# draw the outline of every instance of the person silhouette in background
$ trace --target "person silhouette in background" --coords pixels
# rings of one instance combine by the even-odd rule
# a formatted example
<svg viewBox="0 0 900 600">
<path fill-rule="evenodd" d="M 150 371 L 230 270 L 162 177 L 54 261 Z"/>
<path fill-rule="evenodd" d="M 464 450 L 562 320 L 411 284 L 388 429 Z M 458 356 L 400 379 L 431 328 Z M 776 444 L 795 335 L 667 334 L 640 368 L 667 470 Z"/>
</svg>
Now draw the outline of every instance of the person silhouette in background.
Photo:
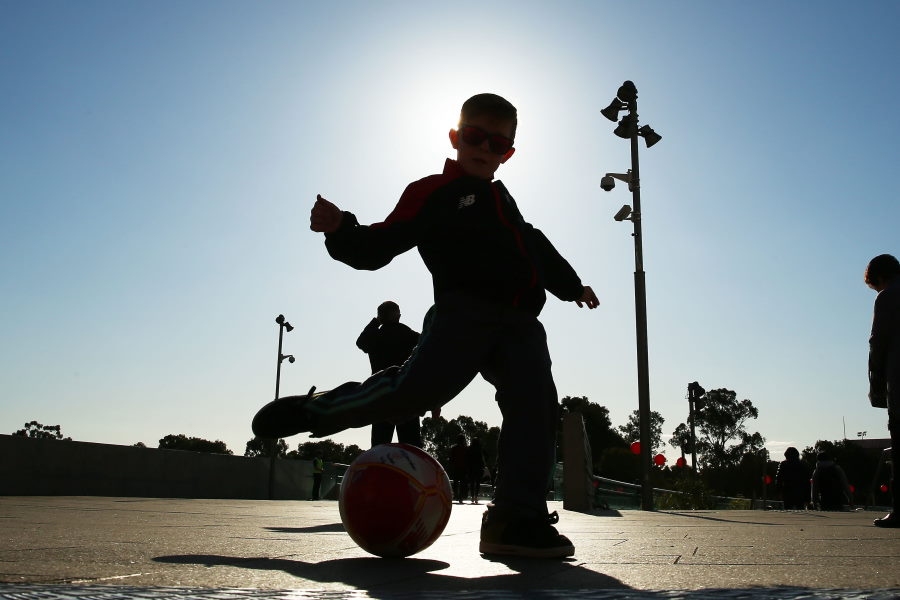
<svg viewBox="0 0 900 600">
<path fill-rule="evenodd" d="M 818 453 L 816 466 L 812 476 L 812 502 L 818 510 L 831 511 L 838 511 L 843 510 L 845 504 L 853 504 L 852 497 L 846 475 L 842 468 L 836 463 L 828 453 L 823 451 Z"/>
<path fill-rule="evenodd" d="M 402 365 L 409 357 L 419 340 L 419 333 L 400 322 L 401 312 L 398 304 L 392 301 L 385 301 L 378 307 L 376 316 L 366 326 L 356 341 L 357 347 L 368 355 L 373 374 L 392 366 Z M 415 416 L 405 421 L 396 424 L 398 442 L 413 445 L 421 448 L 423 444 L 421 434 L 419 417 Z M 371 439 L 371 446 L 390 443 L 393 439 L 395 424 L 389 421 L 380 421 L 372 424 Z M 432 410 L 433 417 L 438 417 L 440 408 Z"/>
<path fill-rule="evenodd" d="M 468 482 L 467 456 L 468 448 L 464 434 L 458 434 L 456 443 L 451 447 L 449 460 L 450 476 L 453 481 L 454 500 L 462 504 L 467 493 L 468 489 Z"/>
<path fill-rule="evenodd" d="M 320 495 L 321 485 L 324 469 L 324 461 L 320 453 L 317 453 L 313 459 L 312 463 L 313 469 L 313 475 L 312 500 L 320 500 Z"/>
<path fill-rule="evenodd" d="M 485 461 L 481 444 L 479 437 L 473 437 L 471 442 L 466 451 L 466 461 L 467 479 L 469 484 L 472 504 L 479 504 L 478 498 L 481 482 L 484 476 Z"/>
<path fill-rule="evenodd" d="M 808 465 L 801 460 L 799 451 L 794 447 L 788 447 L 784 453 L 785 459 L 779 465 L 776 477 L 776 486 L 781 495 L 786 510 L 801 510 L 805 509 L 810 499 L 810 470 Z"/>
<path fill-rule="evenodd" d="M 893 511 L 882 518 L 874 520 L 874 526 L 893 528 L 900 527 L 900 495 L 896 488 L 898 480 L 898 445 L 900 441 L 900 263 L 893 255 L 883 254 L 872 259 L 867 266 L 864 278 L 866 284 L 878 293 L 875 301 L 873 321 L 869 345 L 868 375 L 870 384 L 869 398 L 872 407 L 888 409 L 888 428 L 890 433 L 892 458 L 891 465 L 891 488 L 893 499 Z"/>
</svg>

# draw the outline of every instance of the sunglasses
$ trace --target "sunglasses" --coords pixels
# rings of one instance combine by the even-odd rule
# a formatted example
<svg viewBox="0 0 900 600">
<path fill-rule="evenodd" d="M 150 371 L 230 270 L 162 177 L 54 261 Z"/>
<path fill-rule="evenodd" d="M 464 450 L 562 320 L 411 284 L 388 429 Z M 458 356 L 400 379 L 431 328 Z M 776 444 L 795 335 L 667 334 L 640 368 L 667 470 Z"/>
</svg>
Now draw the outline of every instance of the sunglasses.
<svg viewBox="0 0 900 600">
<path fill-rule="evenodd" d="M 487 138 L 489 145 L 490 152 L 500 155 L 506 154 L 513 146 L 515 140 L 498 134 L 491 134 L 487 132 L 479 127 L 472 125 L 462 124 L 459 130 L 462 139 L 466 144 L 474 146 L 480 146 Z"/>
</svg>

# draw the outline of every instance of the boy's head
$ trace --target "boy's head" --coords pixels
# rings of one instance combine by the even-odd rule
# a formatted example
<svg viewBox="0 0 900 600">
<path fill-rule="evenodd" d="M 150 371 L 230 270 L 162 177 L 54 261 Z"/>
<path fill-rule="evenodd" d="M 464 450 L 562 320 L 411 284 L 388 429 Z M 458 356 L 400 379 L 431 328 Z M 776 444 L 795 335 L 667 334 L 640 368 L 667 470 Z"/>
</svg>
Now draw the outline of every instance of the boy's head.
<svg viewBox="0 0 900 600">
<path fill-rule="evenodd" d="M 495 94 L 483 93 L 470 98 L 462 105 L 458 129 L 451 129 L 449 133 L 451 144 L 457 151 L 457 161 L 462 169 L 468 174 L 483 179 L 492 179 L 497 168 L 511 157 L 515 151 L 513 146 L 517 123 L 517 112 L 515 107 L 505 99 Z"/>
<path fill-rule="evenodd" d="M 895 278 L 900 276 L 900 263 L 894 256 L 887 254 L 882 254 L 872 259 L 869 263 L 866 269 L 864 279 L 865 283 L 871 288 L 877 291 L 881 291 Z"/>
</svg>

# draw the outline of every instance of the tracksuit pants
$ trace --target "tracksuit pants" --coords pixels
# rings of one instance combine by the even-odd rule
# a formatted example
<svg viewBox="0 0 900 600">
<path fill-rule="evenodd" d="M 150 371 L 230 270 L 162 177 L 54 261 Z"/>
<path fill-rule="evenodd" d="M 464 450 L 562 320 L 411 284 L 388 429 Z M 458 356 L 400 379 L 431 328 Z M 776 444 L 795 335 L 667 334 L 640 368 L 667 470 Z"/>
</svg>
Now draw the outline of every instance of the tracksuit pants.
<svg viewBox="0 0 900 600">
<path fill-rule="evenodd" d="M 304 407 L 313 420 L 312 435 L 322 437 L 353 427 L 362 427 L 381 420 L 401 422 L 452 400 L 479 374 L 496 388 L 495 397 L 503 417 L 499 441 L 495 506 L 527 516 L 547 515 L 546 496 L 555 461 L 555 438 L 558 422 L 558 398 L 551 372 L 551 365 L 544 328 L 535 315 L 519 309 L 498 305 L 464 295 L 454 295 L 435 304 L 426 315 L 419 343 L 408 360 L 402 366 L 389 368 L 373 375 L 363 383 L 349 382 L 330 391 L 314 394 Z"/>
</svg>

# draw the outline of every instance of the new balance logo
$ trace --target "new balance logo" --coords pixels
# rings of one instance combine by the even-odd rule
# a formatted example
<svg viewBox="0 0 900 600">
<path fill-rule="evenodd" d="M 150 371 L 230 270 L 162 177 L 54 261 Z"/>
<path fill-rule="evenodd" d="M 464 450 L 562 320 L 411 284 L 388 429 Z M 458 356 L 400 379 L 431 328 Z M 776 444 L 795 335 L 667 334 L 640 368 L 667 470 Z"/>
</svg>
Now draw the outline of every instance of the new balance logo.
<svg viewBox="0 0 900 600">
<path fill-rule="evenodd" d="M 476 198 L 474 194 L 471 194 L 466 196 L 459 198 L 458 208 L 468 207 L 475 203 Z"/>
</svg>

